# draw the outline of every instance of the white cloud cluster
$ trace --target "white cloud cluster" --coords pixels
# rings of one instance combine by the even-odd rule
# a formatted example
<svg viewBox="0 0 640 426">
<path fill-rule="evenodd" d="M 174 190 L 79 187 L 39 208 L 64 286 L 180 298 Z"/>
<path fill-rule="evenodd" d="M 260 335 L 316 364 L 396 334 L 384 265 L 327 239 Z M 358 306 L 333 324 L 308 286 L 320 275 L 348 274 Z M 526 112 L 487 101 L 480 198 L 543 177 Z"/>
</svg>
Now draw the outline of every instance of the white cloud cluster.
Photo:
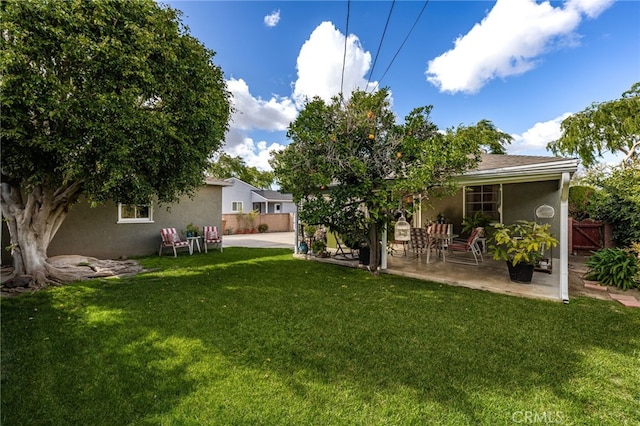
<svg viewBox="0 0 640 426">
<path fill-rule="evenodd" d="M 268 160 L 271 151 L 283 149 L 285 145 L 279 142 L 254 141 L 247 133 L 256 130 L 279 132 L 286 130 L 291 121 L 295 120 L 299 109 L 307 98 L 318 96 L 327 101 L 339 94 L 341 86 L 345 37 L 331 22 L 322 22 L 311 34 L 300 50 L 297 60 L 297 80 L 292 83 L 293 91 L 292 98 L 274 95 L 270 100 L 264 100 L 251 94 L 248 84 L 242 79 L 228 79 L 227 86 L 232 95 L 232 101 L 235 111 L 231 117 L 230 128 L 225 140 L 225 152 L 233 156 L 241 156 L 247 165 L 256 167 L 261 170 L 271 170 Z M 349 35 L 347 39 L 347 46 L 345 60 L 343 89 L 347 99 L 355 88 L 364 89 L 367 85 L 366 74 L 371 64 L 371 53 L 364 51 L 356 35 Z M 264 18 L 268 27 L 267 18 L 273 17 L 276 25 L 279 18 L 279 10 Z M 372 81 L 368 87 L 375 87 L 377 83 Z"/>
<path fill-rule="evenodd" d="M 428 81 L 438 87 L 441 92 L 452 92 L 476 93 L 490 80 L 524 73 L 535 67 L 542 54 L 556 47 L 577 42 L 578 37 L 575 31 L 584 16 L 594 18 L 611 5 L 614 0 L 568 0 L 562 6 L 554 7 L 547 1 L 539 3 L 534 0 L 498 0 L 488 15 L 465 35 L 457 38 L 454 43 L 454 48 L 428 62 L 426 73 Z"/>
<path fill-rule="evenodd" d="M 280 131 L 285 130 L 291 121 L 295 119 L 297 112 L 294 104 L 289 98 L 274 96 L 267 101 L 255 97 L 250 94 L 248 85 L 243 79 L 231 79 L 227 81 L 227 88 L 232 94 L 232 103 L 235 110 L 231 119 L 231 127 L 238 129 L 245 130 L 258 129 L 270 131 Z"/>
<path fill-rule="evenodd" d="M 562 134 L 561 127 L 562 121 L 572 114 L 570 113 L 564 113 L 564 114 L 549 121 L 536 123 L 535 125 L 520 135 L 510 135 L 514 138 L 512 143 L 508 148 L 508 153 L 513 154 L 537 152 L 539 154 L 547 154 L 546 149 L 547 144 L 560 138 Z"/>
<path fill-rule="evenodd" d="M 271 152 L 282 150 L 285 146 L 276 142 L 269 143 L 265 141 L 255 143 L 253 139 L 247 136 L 243 133 L 230 130 L 227 136 L 227 144 L 225 147 L 225 152 L 232 156 L 240 156 L 248 166 L 255 167 L 260 170 L 266 171 L 272 169 L 269 163 Z"/>
<path fill-rule="evenodd" d="M 280 10 L 275 10 L 277 11 L 274 11 L 270 14 L 265 16 L 264 19 L 264 23 L 266 26 L 271 28 L 276 26 L 279 23 L 280 19 Z"/>
<path fill-rule="evenodd" d="M 371 55 L 369 51 L 364 51 L 357 36 L 351 35 L 347 36 L 346 57 L 345 53 L 345 36 L 330 22 L 322 22 L 311 34 L 309 38 L 302 46 L 297 60 L 297 66 L 298 80 L 294 83 L 293 97 L 299 108 L 307 98 L 318 96 L 326 101 L 339 94 L 342 86 L 344 95 L 348 99 L 352 91 L 357 88 L 363 89 L 375 87 L 376 83 L 372 82 L 367 86 L 366 74 L 370 67 L 371 61 Z M 344 78 L 343 75 L 343 57 L 344 59 Z"/>
</svg>

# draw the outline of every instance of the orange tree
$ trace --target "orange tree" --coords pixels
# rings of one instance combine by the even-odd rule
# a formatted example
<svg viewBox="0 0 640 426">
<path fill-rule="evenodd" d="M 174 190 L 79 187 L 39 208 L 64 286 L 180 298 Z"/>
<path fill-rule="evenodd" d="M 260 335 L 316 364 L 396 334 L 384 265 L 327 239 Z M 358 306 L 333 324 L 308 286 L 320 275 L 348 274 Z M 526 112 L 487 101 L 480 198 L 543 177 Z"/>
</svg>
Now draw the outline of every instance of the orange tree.
<svg viewBox="0 0 640 426">
<path fill-rule="evenodd" d="M 477 164 L 480 154 L 479 142 L 474 138 L 458 134 L 452 130 L 441 133 L 430 119 L 431 106 L 417 107 L 399 125 L 390 105 L 389 92 L 387 88 L 374 93 L 355 91 L 347 102 L 340 96 L 327 103 L 318 97 L 308 101 L 295 121 L 290 124 L 287 135 L 292 141 L 285 149 L 273 154 L 271 161 L 276 179 L 284 191 L 292 193 L 294 201 L 301 205 L 298 218 L 305 223 L 326 225 L 343 235 L 356 236 L 370 247 L 378 247 L 382 230 L 393 218 L 392 213 L 397 209 L 399 200 L 406 195 L 422 193 L 434 187 L 453 188 L 451 176 L 462 173 Z M 377 265 L 379 261 L 379 250 L 370 250 L 369 265 Z"/>
</svg>

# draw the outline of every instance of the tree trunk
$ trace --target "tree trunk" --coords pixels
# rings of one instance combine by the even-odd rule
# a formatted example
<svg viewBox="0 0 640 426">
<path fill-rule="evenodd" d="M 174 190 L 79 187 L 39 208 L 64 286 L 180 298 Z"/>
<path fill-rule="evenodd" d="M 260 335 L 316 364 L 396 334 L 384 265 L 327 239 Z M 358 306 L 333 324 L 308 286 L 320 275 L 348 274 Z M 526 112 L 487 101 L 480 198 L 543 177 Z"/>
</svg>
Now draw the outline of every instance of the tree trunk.
<svg viewBox="0 0 640 426">
<path fill-rule="evenodd" d="M 372 224 L 369 230 L 369 239 L 368 243 L 370 248 L 369 269 L 370 272 L 377 275 L 379 273 L 378 268 L 379 263 L 380 265 L 380 253 L 379 230 L 377 224 Z"/>
<path fill-rule="evenodd" d="M 21 186 L 2 181 L 1 193 L 1 203 L 2 213 L 7 223 L 10 236 L 10 244 L 14 270 L 16 275 L 27 275 L 31 277 L 35 287 L 39 287 L 52 282 L 64 282 L 74 280 L 77 276 L 62 271 L 54 267 L 47 262 L 47 252 L 48 246 L 66 217 L 71 204 L 76 201 L 80 193 L 81 184 L 76 182 L 65 187 L 54 190 L 39 186 L 31 187 L 29 191 L 22 190 Z"/>
</svg>

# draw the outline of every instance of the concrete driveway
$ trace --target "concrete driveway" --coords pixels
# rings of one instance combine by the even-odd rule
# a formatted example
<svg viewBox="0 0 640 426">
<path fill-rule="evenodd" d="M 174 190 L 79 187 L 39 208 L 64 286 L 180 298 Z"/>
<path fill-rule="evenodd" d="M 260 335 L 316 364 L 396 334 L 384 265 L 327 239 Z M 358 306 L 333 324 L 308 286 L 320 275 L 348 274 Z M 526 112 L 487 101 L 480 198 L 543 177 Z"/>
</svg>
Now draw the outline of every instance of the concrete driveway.
<svg viewBox="0 0 640 426">
<path fill-rule="evenodd" d="M 223 247 L 242 247 L 265 248 L 286 248 L 294 250 L 294 232 L 273 232 L 269 233 L 241 234 L 223 235 Z"/>
</svg>

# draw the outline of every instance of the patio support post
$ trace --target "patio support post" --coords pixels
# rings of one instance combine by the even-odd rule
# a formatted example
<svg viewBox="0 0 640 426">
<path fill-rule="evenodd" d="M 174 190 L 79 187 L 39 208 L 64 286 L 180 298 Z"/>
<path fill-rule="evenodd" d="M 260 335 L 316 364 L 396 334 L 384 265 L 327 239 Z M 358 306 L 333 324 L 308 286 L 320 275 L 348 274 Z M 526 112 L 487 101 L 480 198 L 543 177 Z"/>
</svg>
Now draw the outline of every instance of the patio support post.
<svg viewBox="0 0 640 426">
<path fill-rule="evenodd" d="M 296 205 L 296 210 L 294 213 L 294 221 L 293 219 L 294 225 L 294 252 L 295 254 L 299 254 L 299 237 L 298 233 L 299 233 L 298 212 L 298 205 Z"/>
<path fill-rule="evenodd" d="M 387 268 L 387 226 L 386 223 L 382 231 L 381 240 L 381 270 L 386 270 Z"/>
<path fill-rule="evenodd" d="M 561 180 L 560 218 L 560 284 L 561 298 L 564 303 L 569 303 L 568 284 L 568 224 L 568 197 L 570 182 L 570 174 L 566 172 L 563 172 Z"/>
</svg>

